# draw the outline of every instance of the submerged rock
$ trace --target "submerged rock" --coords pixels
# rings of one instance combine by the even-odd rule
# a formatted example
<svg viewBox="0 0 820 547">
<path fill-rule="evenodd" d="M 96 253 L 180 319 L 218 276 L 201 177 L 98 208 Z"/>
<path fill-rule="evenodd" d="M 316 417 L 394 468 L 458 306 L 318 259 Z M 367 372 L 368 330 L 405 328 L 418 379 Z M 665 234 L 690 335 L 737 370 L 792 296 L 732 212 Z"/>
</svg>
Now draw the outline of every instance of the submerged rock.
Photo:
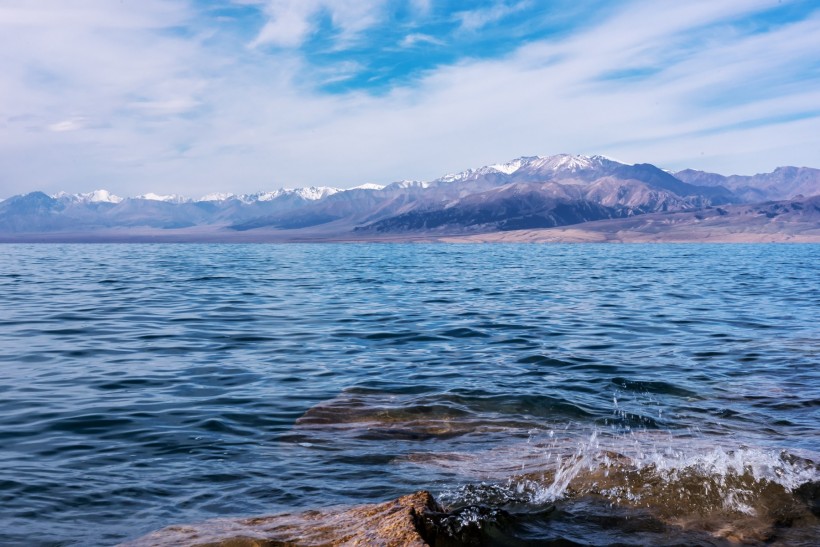
<svg viewBox="0 0 820 547">
<path fill-rule="evenodd" d="M 283 436 L 282 440 L 318 442 L 323 438 L 335 439 L 339 434 L 362 440 L 377 441 L 401 440 L 406 441 L 418 441 L 450 439 L 473 433 L 507 432 L 513 430 L 527 431 L 536 424 L 527 421 L 483 415 L 470 407 L 469 402 L 439 398 L 410 397 L 390 393 L 364 392 L 349 390 L 332 399 L 322 402 L 309 409 L 297 420 L 291 433 Z"/>
</svg>

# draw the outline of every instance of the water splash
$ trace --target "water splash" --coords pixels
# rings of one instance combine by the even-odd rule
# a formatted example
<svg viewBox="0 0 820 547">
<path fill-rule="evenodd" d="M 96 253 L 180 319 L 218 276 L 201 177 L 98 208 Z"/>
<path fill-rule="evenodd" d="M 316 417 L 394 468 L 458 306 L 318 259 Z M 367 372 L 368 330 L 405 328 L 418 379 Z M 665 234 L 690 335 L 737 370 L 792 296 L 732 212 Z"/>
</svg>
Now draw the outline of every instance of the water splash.
<svg viewBox="0 0 820 547">
<path fill-rule="evenodd" d="M 619 505 L 648 508 L 665 515 L 706 514 L 715 511 L 748 515 L 759 515 L 773 507 L 794 501 L 794 493 L 807 485 L 820 482 L 820 469 L 812 460 L 786 452 L 746 446 L 735 447 L 717 446 L 655 435 L 633 433 L 627 436 L 607 437 L 596 430 L 580 441 L 569 443 L 567 439 L 553 439 L 539 446 L 544 452 L 541 469 L 532 472 L 531 451 L 522 453 L 531 471 L 510 477 L 497 484 L 457 488 L 442 494 L 442 501 L 453 506 L 481 503 L 526 504 L 536 508 L 567 499 L 591 496 Z M 492 465 L 493 457 L 479 458 Z"/>
<path fill-rule="evenodd" d="M 599 451 L 598 434 L 595 430 L 587 442 L 580 444 L 573 455 L 563 458 L 557 455 L 557 464 L 552 483 L 545 487 L 536 486 L 534 490 L 533 503 L 540 505 L 552 502 L 562 497 L 573 480 L 584 471 L 593 472 L 598 466 L 595 456 Z"/>
</svg>

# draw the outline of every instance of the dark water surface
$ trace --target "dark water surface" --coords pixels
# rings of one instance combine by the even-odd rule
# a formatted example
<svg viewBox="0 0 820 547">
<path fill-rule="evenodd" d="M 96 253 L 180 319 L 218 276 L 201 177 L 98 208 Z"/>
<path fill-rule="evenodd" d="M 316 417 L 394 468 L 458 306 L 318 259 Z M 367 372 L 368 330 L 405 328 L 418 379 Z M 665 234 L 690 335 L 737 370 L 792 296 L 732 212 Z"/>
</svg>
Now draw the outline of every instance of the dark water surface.
<svg viewBox="0 0 820 547">
<path fill-rule="evenodd" d="M 474 503 L 536 508 L 557 503 L 558 513 L 541 522 L 522 521 L 511 534 L 523 541 L 662 543 L 674 540 L 669 495 L 701 515 L 718 509 L 755 518 L 763 486 L 774 483 L 810 509 L 820 453 L 820 245 L 408 245 L 341 244 L 324 245 L 0 245 L 0 545 L 115 544 L 171 524 L 386 500 L 424 488 L 454 508 Z M 778 520 L 784 542 L 810 542 L 816 521 Z M 646 524 L 643 506 L 662 508 Z M 634 489 L 637 472 L 647 484 Z M 659 529 L 658 513 L 669 517 Z"/>
</svg>

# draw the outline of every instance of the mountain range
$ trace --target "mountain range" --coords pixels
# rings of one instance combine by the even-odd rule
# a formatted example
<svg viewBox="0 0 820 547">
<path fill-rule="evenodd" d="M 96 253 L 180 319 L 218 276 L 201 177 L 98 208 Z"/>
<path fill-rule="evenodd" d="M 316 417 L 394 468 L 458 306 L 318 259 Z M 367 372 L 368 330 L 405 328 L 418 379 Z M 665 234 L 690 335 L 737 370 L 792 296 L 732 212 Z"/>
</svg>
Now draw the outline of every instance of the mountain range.
<svg viewBox="0 0 820 547">
<path fill-rule="evenodd" d="M 802 240 L 820 237 L 820 201 L 806 198 L 820 194 L 820 169 L 801 167 L 779 167 L 771 173 L 748 176 L 727 176 L 688 169 L 673 174 L 648 163 L 629 165 L 604 157 L 561 154 L 547 157 L 533 156 L 447 175 L 431 181 L 399 181 L 384 186 L 369 184 L 349 189 L 318 187 L 280 190 L 241 195 L 211 194 L 195 199 L 174 195 L 147 194 L 123 199 L 104 190 L 78 194 L 34 192 L 0 201 L 0 241 L 123 241 L 136 240 L 223 241 L 387 240 L 447 237 L 474 237 L 478 234 L 528 232 L 600 222 L 617 232 L 619 226 L 635 226 L 635 219 L 646 216 L 686 219 L 694 225 L 717 214 L 725 231 L 735 216 L 749 229 L 749 211 L 771 222 L 789 212 L 791 220 L 777 229 L 785 235 L 799 228 Z M 757 227 L 758 232 L 772 234 L 771 227 Z M 757 209 L 740 206 L 759 205 Z"/>
</svg>

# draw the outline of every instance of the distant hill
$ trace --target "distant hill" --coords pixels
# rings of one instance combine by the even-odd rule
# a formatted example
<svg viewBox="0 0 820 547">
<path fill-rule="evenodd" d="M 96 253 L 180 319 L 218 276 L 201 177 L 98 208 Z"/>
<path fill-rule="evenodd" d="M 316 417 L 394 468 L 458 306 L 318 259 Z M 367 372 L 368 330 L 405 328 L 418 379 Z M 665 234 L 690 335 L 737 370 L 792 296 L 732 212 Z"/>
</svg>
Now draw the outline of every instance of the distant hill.
<svg viewBox="0 0 820 547">
<path fill-rule="evenodd" d="M 807 197 L 820 193 L 820 169 L 804 167 L 787 167 L 777 167 L 772 173 L 757 174 L 750 176 L 743 176 L 737 175 L 727 176 L 688 169 L 674 174 L 676 178 L 693 185 L 714 187 L 721 186 L 731 191 L 737 199 L 745 203 L 751 203 L 772 200 L 782 200 L 791 199 L 801 195 Z"/>
<path fill-rule="evenodd" d="M 650 164 L 627 165 L 604 157 L 561 154 L 547 157 L 533 156 L 447 175 L 431 181 L 402 181 L 382 186 L 370 184 L 347 190 L 328 187 L 272 191 L 246 195 L 212 194 L 195 200 L 181 196 L 148 194 L 124 199 L 104 190 L 81 194 L 62 193 L 50 196 L 38 191 L 0 201 L 0 240 L 73 240 L 138 239 L 148 233 L 157 238 L 188 240 L 324 240 L 389 238 L 478 234 L 554 228 L 603 221 L 613 224 L 649 215 L 688 213 L 694 223 L 698 215 L 712 217 L 717 210 L 734 211 L 738 205 L 784 200 L 782 207 L 803 207 L 804 214 L 788 209 L 798 224 L 820 223 L 810 212 L 817 202 L 803 198 L 820 195 L 820 169 L 781 167 L 772 173 L 749 176 L 727 176 L 690 170 L 672 174 Z M 741 215 L 727 214 L 740 223 Z M 768 211 L 774 204 L 757 206 Z"/>
</svg>

